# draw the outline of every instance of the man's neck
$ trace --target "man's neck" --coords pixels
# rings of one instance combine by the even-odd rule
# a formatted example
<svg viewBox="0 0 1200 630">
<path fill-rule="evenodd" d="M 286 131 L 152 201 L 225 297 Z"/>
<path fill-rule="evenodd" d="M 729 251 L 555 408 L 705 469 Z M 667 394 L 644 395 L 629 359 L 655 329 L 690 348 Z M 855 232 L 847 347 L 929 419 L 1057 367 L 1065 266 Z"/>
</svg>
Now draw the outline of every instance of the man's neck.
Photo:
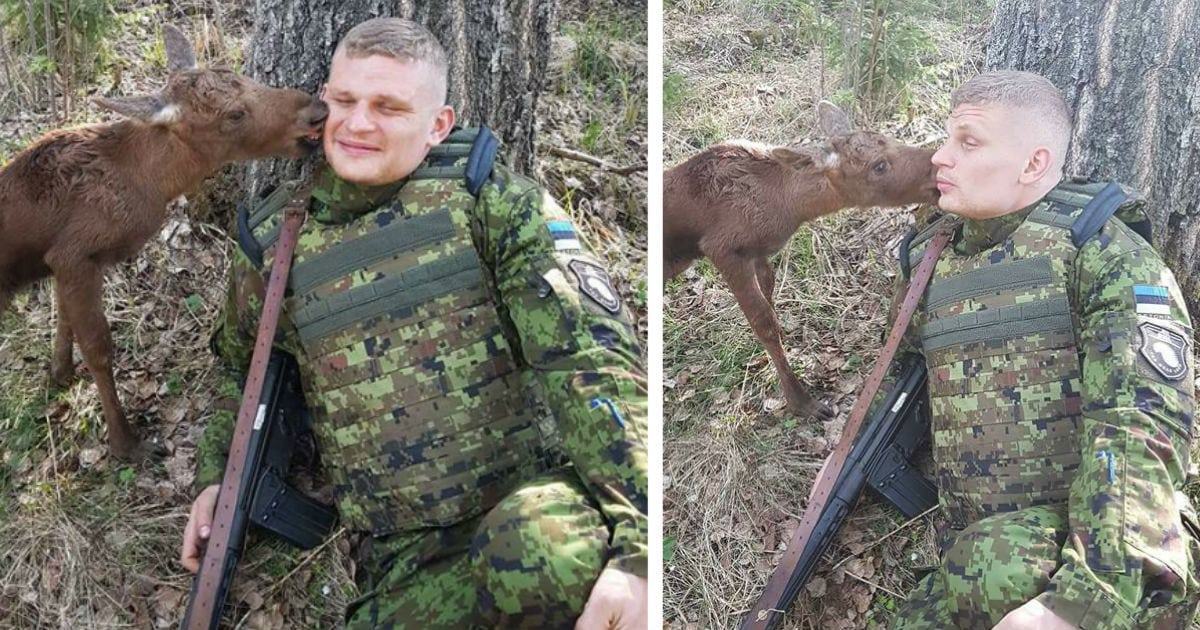
<svg viewBox="0 0 1200 630">
<path fill-rule="evenodd" d="M 1024 189 L 1023 193 L 1018 197 L 1017 201 L 1007 214 L 1021 210 L 1039 201 L 1062 181 L 1063 177 L 1061 172 L 1053 176 L 1048 176 L 1035 183 L 1036 185 Z"/>
</svg>

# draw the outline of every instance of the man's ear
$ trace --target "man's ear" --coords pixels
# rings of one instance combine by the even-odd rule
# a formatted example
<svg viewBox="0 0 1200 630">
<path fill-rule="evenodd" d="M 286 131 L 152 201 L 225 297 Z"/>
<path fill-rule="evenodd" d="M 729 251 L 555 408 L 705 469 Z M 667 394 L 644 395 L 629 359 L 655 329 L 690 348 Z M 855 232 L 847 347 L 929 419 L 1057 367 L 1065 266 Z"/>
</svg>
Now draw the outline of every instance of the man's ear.
<svg viewBox="0 0 1200 630">
<path fill-rule="evenodd" d="M 1025 167 L 1019 176 L 1019 182 L 1023 184 L 1032 184 L 1039 181 L 1048 175 L 1054 163 L 1054 156 L 1050 149 L 1044 146 L 1038 146 L 1034 150 L 1027 162 Z"/>
<path fill-rule="evenodd" d="M 430 147 L 435 146 L 443 142 L 453 129 L 456 119 L 454 108 L 448 105 L 443 105 L 435 115 L 430 135 Z"/>
</svg>

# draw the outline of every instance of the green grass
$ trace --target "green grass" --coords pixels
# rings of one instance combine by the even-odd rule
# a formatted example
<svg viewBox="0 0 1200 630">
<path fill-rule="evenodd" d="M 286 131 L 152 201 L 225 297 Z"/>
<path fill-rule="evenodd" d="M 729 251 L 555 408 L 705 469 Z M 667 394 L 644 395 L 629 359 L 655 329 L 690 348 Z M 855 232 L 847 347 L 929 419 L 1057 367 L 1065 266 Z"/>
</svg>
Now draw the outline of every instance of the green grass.
<svg viewBox="0 0 1200 630">
<path fill-rule="evenodd" d="M 626 42 L 644 45 L 646 38 L 646 27 L 644 23 L 629 19 L 627 15 L 605 16 L 605 19 L 593 15 L 585 21 L 566 25 L 563 31 L 576 42 L 569 69 L 570 81 L 565 82 L 564 87 L 576 86 L 585 98 L 620 103 L 622 109 L 616 119 L 619 127 L 608 135 L 622 139 L 634 125 L 644 125 L 646 114 L 645 92 L 646 70 L 642 59 L 630 57 L 628 48 L 619 44 Z M 585 143 L 590 143 L 589 150 L 598 151 L 600 130 L 585 131 Z M 594 119 L 587 124 L 600 126 L 604 122 Z"/>
<path fill-rule="evenodd" d="M 727 134 L 715 120 L 710 116 L 706 116 L 698 120 L 694 127 L 683 130 L 686 138 L 686 142 L 693 148 L 699 150 L 726 139 Z"/>
<path fill-rule="evenodd" d="M 669 115 L 675 112 L 685 101 L 688 97 L 688 92 L 687 79 L 683 74 L 671 71 L 665 73 L 663 84 L 663 106 L 665 115 Z"/>
<path fill-rule="evenodd" d="M 16 472 L 41 460 L 40 447 L 47 441 L 47 424 L 39 418 L 28 400 L 11 397 L 0 397 L 0 460 L 0 520 L 7 518 L 13 496 Z"/>
</svg>

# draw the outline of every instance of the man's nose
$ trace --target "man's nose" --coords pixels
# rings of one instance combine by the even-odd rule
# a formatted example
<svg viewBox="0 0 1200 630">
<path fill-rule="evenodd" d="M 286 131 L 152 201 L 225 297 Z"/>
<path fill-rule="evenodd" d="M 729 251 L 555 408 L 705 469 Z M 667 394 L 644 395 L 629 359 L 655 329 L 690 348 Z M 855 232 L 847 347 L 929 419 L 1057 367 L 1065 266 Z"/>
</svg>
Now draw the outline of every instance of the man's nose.
<svg viewBox="0 0 1200 630">
<path fill-rule="evenodd" d="M 369 104 L 361 102 L 356 104 L 344 123 L 348 130 L 354 132 L 368 131 L 372 129 L 374 125 L 373 120 L 369 112 Z"/>
<path fill-rule="evenodd" d="M 932 156 L 931 161 L 935 168 L 949 168 L 952 164 L 950 157 L 950 142 L 946 141 Z"/>
</svg>

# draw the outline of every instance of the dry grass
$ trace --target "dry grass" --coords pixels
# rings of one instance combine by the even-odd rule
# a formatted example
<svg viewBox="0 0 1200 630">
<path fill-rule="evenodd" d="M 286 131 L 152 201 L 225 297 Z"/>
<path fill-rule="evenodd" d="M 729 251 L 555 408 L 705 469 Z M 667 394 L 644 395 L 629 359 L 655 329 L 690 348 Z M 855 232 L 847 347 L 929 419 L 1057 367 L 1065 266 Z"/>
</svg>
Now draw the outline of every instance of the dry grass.
<svg viewBox="0 0 1200 630">
<path fill-rule="evenodd" d="M 142 437 L 163 444 L 169 455 L 145 467 L 127 467 L 109 458 L 96 386 L 81 365 L 78 380 L 64 392 L 48 390 L 48 369 L 54 313 L 49 281 L 21 292 L 8 312 L 0 315 L 0 628 L 172 628 L 182 616 L 192 578 L 175 561 L 192 493 L 195 445 L 211 415 L 209 404 L 216 385 L 215 361 L 208 349 L 208 334 L 224 300 L 232 208 L 210 208 L 196 202 L 172 209 L 167 226 L 136 258 L 109 271 L 104 300 L 116 347 L 114 362 L 119 395 Z M 589 151 L 618 167 L 645 162 L 645 26 L 636 28 L 639 11 L 609 7 L 605 10 L 624 26 L 611 46 L 602 45 L 591 52 L 611 56 L 617 82 L 594 88 L 580 79 L 570 40 L 592 27 L 570 20 L 564 22 L 549 89 L 538 113 L 543 145 L 580 149 L 587 126 L 604 131 L 587 140 Z M 226 627 L 249 628 L 337 628 L 346 603 L 354 596 L 350 538 L 341 533 L 319 550 L 301 553 L 275 541 L 253 539 L 236 580 Z M 539 176 L 572 214 L 611 269 L 645 333 L 645 174 L 617 175 L 542 154 Z M 128 62 L 121 74 L 122 92 L 156 89 L 162 79 L 157 31 L 166 7 L 130 1 L 121 37 L 111 45 Z M 220 5 L 222 21 L 198 19 L 189 29 L 212 61 L 236 65 L 246 44 L 248 17 L 233 2 Z M 44 112 L 0 112 L 0 163 L 52 126 Z M 91 122 L 107 115 L 89 107 L 68 124 Z"/>
<path fill-rule="evenodd" d="M 775 300 L 792 366 L 839 414 L 828 426 L 786 416 L 775 373 L 724 282 L 706 261 L 668 285 L 664 305 L 665 453 L 665 618 L 674 627 L 732 627 L 739 622 L 761 592 L 798 520 L 816 472 L 838 438 L 854 398 L 880 347 L 896 268 L 895 251 L 912 215 L 894 208 L 844 212 L 802 227 L 776 259 L 778 279 Z M 837 90 L 836 68 L 821 65 L 822 51 L 794 49 L 801 25 L 788 22 L 765 0 L 674 2 L 665 13 L 664 162 L 671 166 L 713 142 L 738 137 L 777 144 L 811 137 L 815 103 Z M 872 497 L 859 503 L 809 586 L 792 607 L 785 628 L 881 628 L 914 582 L 911 568 L 935 563 L 929 518 L 907 523 Z M 969 40 L 957 37 L 954 25 L 930 24 L 941 53 L 912 92 L 927 106 L 865 124 L 915 145 L 940 141 L 949 88 L 974 70 L 978 53 Z"/>
</svg>

